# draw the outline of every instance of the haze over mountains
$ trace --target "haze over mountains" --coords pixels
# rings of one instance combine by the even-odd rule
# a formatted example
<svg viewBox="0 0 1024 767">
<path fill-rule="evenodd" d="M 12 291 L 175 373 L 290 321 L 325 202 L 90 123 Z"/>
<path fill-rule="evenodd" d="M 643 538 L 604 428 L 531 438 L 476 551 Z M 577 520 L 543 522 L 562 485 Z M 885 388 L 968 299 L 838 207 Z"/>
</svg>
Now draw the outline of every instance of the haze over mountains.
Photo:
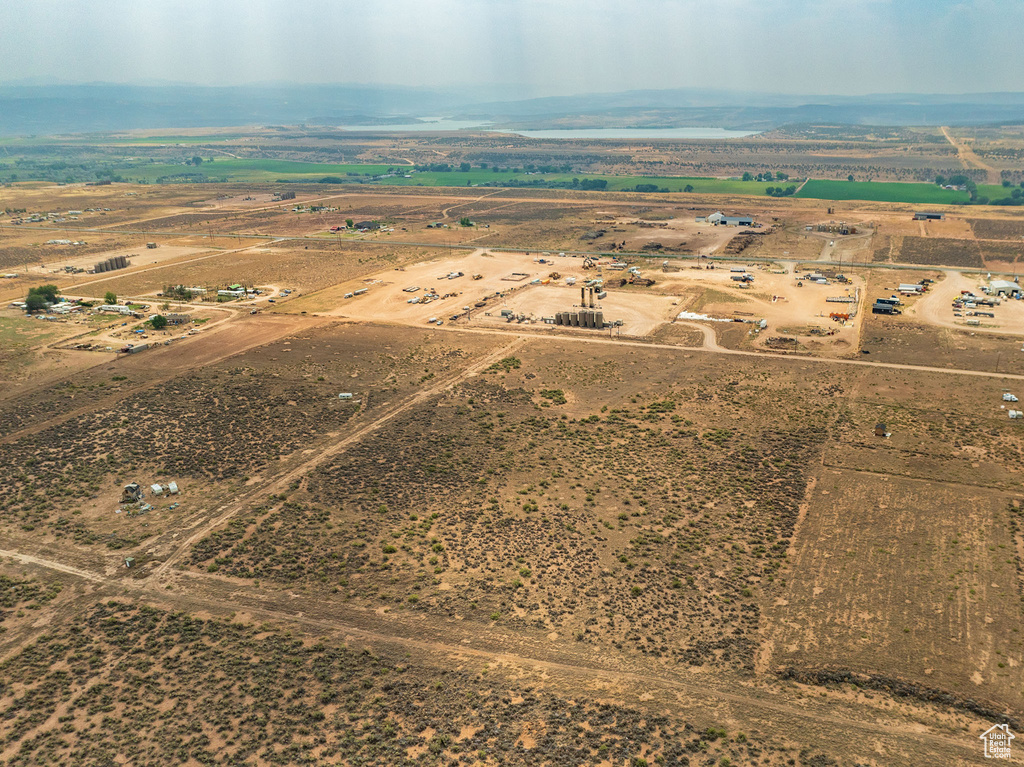
<svg viewBox="0 0 1024 767">
<path fill-rule="evenodd" d="M 216 87 L 185 85 L 89 85 L 0 85 L 0 136 L 73 133 L 142 129 L 280 124 L 347 125 L 379 125 L 410 122 L 427 115 L 492 122 L 496 128 L 674 127 L 696 126 L 765 131 L 787 124 L 812 122 L 846 125 L 982 125 L 1024 121 L 1024 93 L 930 94 L 871 94 L 859 96 L 809 96 L 702 89 L 646 90 L 521 99 L 514 89 L 432 89 L 397 86 L 343 85 L 267 85 Z"/>
</svg>

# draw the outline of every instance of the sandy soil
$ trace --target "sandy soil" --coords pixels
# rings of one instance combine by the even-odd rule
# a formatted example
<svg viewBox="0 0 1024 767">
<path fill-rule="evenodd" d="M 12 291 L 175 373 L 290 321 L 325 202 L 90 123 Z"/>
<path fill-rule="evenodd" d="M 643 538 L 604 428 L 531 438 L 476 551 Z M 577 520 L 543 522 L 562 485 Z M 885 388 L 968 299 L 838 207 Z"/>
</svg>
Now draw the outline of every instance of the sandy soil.
<svg viewBox="0 0 1024 767">
<path fill-rule="evenodd" d="M 995 318 L 979 318 L 980 326 L 970 326 L 966 324 L 968 308 L 961 311 L 962 317 L 955 317 L 951 304 L 954 299 L 963 290 L 969 290 L 978 295 L 982 295 L 980 287 L 985 282 L 953 271 L 947 273 L 946 279 L 936 285 L 923 297 L 905 311 L 906 315 L 936 326 L 949 328 L 966 329 L 973 332 L 996 333 L 1003 335 L 1024 336 L 1024 301 L 1004 299 L 1000 305 L 995 307 L 979 307 L 983 311 L 990 311 L 995 314 Z"/>
<path fill-rule="evenodd" d="M 854 304 L 827 303 L 828 296 L 853 296 L 861 281 L 856 277 L 853 285 L 807 283 L 799 289 L 793 274 L 776 274 L 757 266 L 749 266 L 756 279 L 751 287 L 741 288 L 728 268 L 706 269 L 687 268 L 667 273 L 641 266 L 642 274 L 656 281 L 654 288 L 617 287 L 627 271 L 609 269 L 607 257 L 600 269 L 584 270 L 580 258 L 554 256 L 543 265 L 534 257 L 513 253 L 490 253 L 481 249 L 468 254 L 417 263 L 402 270 L 380 272 L 362 280 L 347 282 L 289 302 L 286 309 L 366 321 L 387 321 L 405 324 L 423 324 L 433 317 L 444 321 L 472 306 L 472 322 L 485 325 L 505 324 L 499 313 L 504 308 L 538 323 L 560 311 L 569 311 L 579 306 L 579 288 L 587 279 L 604 278 L 608 295 L 596 307 L 604 311 L 606 322 L 623 321 L 620 334 L 644 337 L 675 318 L 683 309 L 692 308 L 728 319 L 767 319 L 770 328 L 780 327 L 801 336 L 812 327 L 838 331 L 842 349 L 857 341 L 856 319 L 843 326 L 829 320 L 829 312 L 850 312 Z M 443 297 L 428 303 L 408 303 L 411 297 L 422 297 L 431 287 Z M 547 280 L 553 272 L 561 276 L 547 284 L 531 284 L 533 280 Z M 368 293 L 346 299 L 344 295 L 366 288 Z M 463 277 L 445 279 L 450 272 L 464 271 Z M 575 287 L 566 286 L 566 277 L 577 277 Z M 509 279 L 513 273 L 527 275 L 521 279 Z M 474 307 L 477 302 L 486 299 L 486 307 Z M 419 291 L 406 293 L 408 287 L 420 287 Z"/>
<path fill-rule="evenodd" d="M 208 252 L 210 249 L 169 245 L 161 245 L 155 249 L 149 249 L 143 246 L 132 248 L 120 248 L 102 252 L 76 256 L 73 250 L 66 247 L 54 246 L 54 257 L 45 261 L 43 265 L 30 265 L 28 271 L 32 274 L 46 275 L 63 272 L 64 267 L 69 266 L 91 270 L 95 264 L 120 255 L 126 256 L 130 264 L 126 272 L 134 267 L 148 266 L 182 257 Z M 93 275 L 80 275 L 75 275 L 79 280 L 92 278 Z M 116 271 L 103 274 L 116 274 Z"/>
</svg>

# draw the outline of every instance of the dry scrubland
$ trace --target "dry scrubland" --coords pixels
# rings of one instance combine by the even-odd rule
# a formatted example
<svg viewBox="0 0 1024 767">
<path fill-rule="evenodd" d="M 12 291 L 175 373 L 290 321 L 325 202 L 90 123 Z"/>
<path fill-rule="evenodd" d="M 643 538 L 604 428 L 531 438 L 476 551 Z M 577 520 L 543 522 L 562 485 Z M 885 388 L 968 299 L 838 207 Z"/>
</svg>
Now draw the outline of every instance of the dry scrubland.
<svg viewBox="0 0 1024 767">
<path fill-rule="evenodd" d="M 807 336 L 837 285 L 795 287 L 795 274 L 760 274 L 750 292 L 730 286 L 721 272 L 659 271 L 665 250 L 716 250 L 812 270 L 819 258 L 926 265 L 922 271 L 852 268 L 867 297 L 887 294 L 908 276 L 941 278 L 934 291 L 954 291 L 966 277 L 938 267 L 986 266 L 1014 255 L 1017 221 L 978 214 L 923 225 L 882 206 L 849 206 L 832 215 L 802 199 L 743 202 L 766 225 L 759 235 L 696 226 L 694 215 L 737 206 L 727 201 L 490 190 L 344 191 L 296 187 L 306 200 L 328 197 L 337 214 L 300 214 L 241 199 L 248 188 L 151 188 L 129 197 L 116 188 L 25 190 L 27 203 L 85 209 L 106 201 L 120 233 L 83 235 L 98 252 L 144 240 L 201 249 L 111 275 L 52 276 L 70 295 L 150 296 L 167 284 L 248 284 L 297 289 L 301 297 L 223 306 L 197 337 L 113 361 L 60 350 L 70 326 L 0 316 L 0 360 L 8 383 L 0 402 L 0 764 L 319 763 L 394 765 L 801 765 L 968 764 L 978 761 L 977 735 L 997 720 L 1023 724 L 1021 428 L 999 408 L 1001 392 L 1019 380 L 850 364 L 849 360 L 1024 374 L 1010 306 L 998 308 L 1000 328 L 948 328 L 937 321 L 928 298 L 908 300 L 904 316 L 860 315 L 837 347 Z M 487 322 L 423 329 L 385 303 L 338 297 L 374 277 L 399 285 L 458 263 L 448 245 L 521 247 L 532 254 L 473 255 L 466 263 L 501 263 L 481 281 L 455 280 L 460 291 L 484 290 L 520 261 L 540 276 L 539 251 L 603 249 L 621 241 L 651 257 L 636 261 L 656 286 L 617 288 L 619 301 L 720 312 L 774 312 L 768 334 L 792 335 L 798 352 L 845 359 L 726 354 L 760 348 L 744 323 L 715 324 L 716 350 L 694 324 L 660 324 L 627 340 Z M 184 492 L 142 515 L 115 514 L 120 487 L 130 481 L 176 481 Z M 0 246 L 37 256 L 50 232 L 4 226 Z M 394 233 L 326 235 L 347 217 L 388 219 Z M 860 222 L 850 239 L 804 230 L 830 218 Z M 33 280 L 1 285 L 5 296 L 19 297 Z M 557 258 L 553 269 L 577 273 L 582 261 Z M 548 285 L 514 294 L 539 301 Z"/>
</svg>

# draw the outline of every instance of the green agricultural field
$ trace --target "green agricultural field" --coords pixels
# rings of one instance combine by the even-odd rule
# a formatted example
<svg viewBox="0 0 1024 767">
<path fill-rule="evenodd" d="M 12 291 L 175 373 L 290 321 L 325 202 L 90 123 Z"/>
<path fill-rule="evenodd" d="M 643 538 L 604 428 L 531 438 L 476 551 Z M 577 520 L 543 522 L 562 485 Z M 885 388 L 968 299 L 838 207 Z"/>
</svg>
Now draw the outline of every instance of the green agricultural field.
<svg viewBox="0 0 1024 767">
<path fill-rule="evenodd" d="M 224 178 L 230 181 L 273 182 L 279 179 L 293 179 L 313 182 L 328 176 L 345 178 L 348 173 L 376 175 L 386 172 L 390 166 L 380 165 L 325 164 L 266 159 L 217 159 L 212 163 L 204 163 L 198 167 L 179 164 L 168 164 L 158 163 L 128 166 L 115 171 L 132 180 L 137 179 L 153 182 L 159 178 L 184 174 L 202 174 L 210 178 Z"/>
<path fill-rule="evenodd" d="M 830 180 L 810 180 L 796 196 L 802 198 L 833 200 L 853 200 L 931 204 L 950 204 L 965 203 L 969 200 L 968 193 L 944 189 L 934 184 L 922 183 L 834 181 Z"/>
<path fill-rule="evenodd" d="M 454 171 L 448 172 L 418 172 L 407 178 L 402 177 L 383 180 L 377 183 L 394 185 L 447 186 L 459 187 L 492 183 L 513 183 L 527 185 L 533 182 L 571 183 L 574 178 L 591 180 L 602 179 L 608 182 L 607 191 L 631 191 L 639 184 L 652 184 L 672 192 L 681 192 L 689 185 L 694 193 L 713 194 L 734 194 L 764 196 L 766 188 L 772 184 L 711 178 L 623 176 L 575 173 L 531 174 L 502 171 L 496 172 L 484 169 L 473 169 L 467 172 Z"/>
<path fill-rule="evenodd" d="M 139 179 L 152 182 L 162 177 L 196 173 L 212 178 L 224 178 L 230 181 L 260 181 L 271 182 L 284 178 L 306 181 L 316 181 L 327 176 L 337 176 L 344 179 L 348 173 L 375 175 L 388 172 L 389 165 L 335 165 L 316 163 L 299 163 L 288 160 L 254 160 L 218 159 L 213 162 L 196 166 L 162 163 L 126 166 L 114 170 L 129 179 Z"/>
<path fill-rule="evenodd" d="M 1007 188 L 1000 185 L 996 185 L 978 184 L 978 197 L 987 197 L 991 200 L 1003 199 L 1011 196 L 1014 188 L 1013 186 Z"/>
</svg>

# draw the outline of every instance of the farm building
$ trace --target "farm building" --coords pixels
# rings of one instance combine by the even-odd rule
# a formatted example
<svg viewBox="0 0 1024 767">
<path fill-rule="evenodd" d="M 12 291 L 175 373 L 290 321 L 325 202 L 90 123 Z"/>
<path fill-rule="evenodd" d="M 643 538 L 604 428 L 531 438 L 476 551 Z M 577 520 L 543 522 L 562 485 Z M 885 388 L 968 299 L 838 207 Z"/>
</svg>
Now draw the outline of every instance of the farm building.
<svg viewBox="0 0 1024 767">
<path fill-rule="evenodd" d="M 749 226 L 753 224 L 753 219 L 748 216 L 727 216 L 719 211 L 704 217 L 699 217 L 695 219 L 699 224 L 704 222 L 716 225 L 737 226 Z"/>
<path fill-rule="evenodd" d="M 127 306 L 109 304 L 97 306 L 95 312 L 113 313 L 125 315 L 129 315 L 133 314 L 133 310 Z"/>
<path fill-rule="evenodd" d="M 722 219 L 722 224 L 728 226 L 751 226 L 753 223 L 753 219 L 748 216 L 727 216 Z"/>
<path fill-rule="evenodd" d="M 944 220 L 944 213 L 927 211 L 914 212 L 914 220 Z"/>
<path fill-rule="evenodd" d="M 355 223 L 355 228 L 358 230 L 375 230 L 380 228 L 380 226 L 377 222 L 371 221 L 363 221 Z"/>
<path fill-rule="evenodd" d="M 1022 289 L 1018 283 L 1006 280 L 992 280 L 989 284 L 990 294 L 1003 295 L 1011 297 L 1016 297 L 1022 294 Z"/>
</svg>

